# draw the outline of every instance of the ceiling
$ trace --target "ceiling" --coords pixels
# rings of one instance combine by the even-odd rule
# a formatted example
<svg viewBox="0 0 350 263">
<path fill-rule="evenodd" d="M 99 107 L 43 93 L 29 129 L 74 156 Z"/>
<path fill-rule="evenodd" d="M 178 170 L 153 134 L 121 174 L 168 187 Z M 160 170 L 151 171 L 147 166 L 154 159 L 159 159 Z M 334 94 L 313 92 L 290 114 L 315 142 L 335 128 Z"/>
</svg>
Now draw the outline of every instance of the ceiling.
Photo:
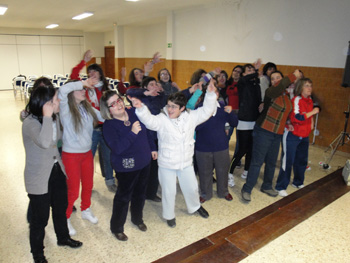
<svg viewBox="0 0 350 263">
<path fill-rule="evenodd" d="M 56 29 L 67 30 L 81 30 L 87 32 L 105 32 L 113 30 L 114 24 L 123 25 L 138 25 L 154 23 L 158 23 L 161 21 L 166 21 L 166 16 L 172 11 L 191 9 L 208 4 L 217 2 L 219 0 L 141 0 L 138 2 L 128 2 L 124 0 L 29 0 L 0 0 L 0 5 L 4 4 L 8 5 L 8 9 L 4 16 L 0 16 L 0 27 L 25 28 L 43 29 L 50 24 L 60 24 Z M 72 20 L 73 17 L 86 11 L 94 12 L 93 16 L 80 21 Z"/>
</svg>

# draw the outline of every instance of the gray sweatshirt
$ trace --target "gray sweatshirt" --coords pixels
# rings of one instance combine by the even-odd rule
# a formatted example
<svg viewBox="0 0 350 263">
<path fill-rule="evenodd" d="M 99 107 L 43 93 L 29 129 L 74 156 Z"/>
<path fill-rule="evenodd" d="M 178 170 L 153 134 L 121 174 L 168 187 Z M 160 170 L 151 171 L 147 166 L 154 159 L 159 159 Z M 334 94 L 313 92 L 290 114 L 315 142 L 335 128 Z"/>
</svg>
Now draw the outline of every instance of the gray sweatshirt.
<svg viewBox="0 0 350 263">
<path fill-rule="evenodd" d="M 93 123 L 93 117 L 82 107 L 80 107 L 80 111 L 82 116 L 82 125 L 78 134 L 75 130 L 73 119 L 69 108 L 68 101 L 67 97 L 70 92 L 83 89 L 83 85 L 81 81 L 67 83 L 60 87 L 58 96 L 60 100 L 60 113 L 61 121 L 63 128 L 63 151 L 70 153 L 84 153 L 88 152 L 91 148 L 92 143 Z"/>
</svg>

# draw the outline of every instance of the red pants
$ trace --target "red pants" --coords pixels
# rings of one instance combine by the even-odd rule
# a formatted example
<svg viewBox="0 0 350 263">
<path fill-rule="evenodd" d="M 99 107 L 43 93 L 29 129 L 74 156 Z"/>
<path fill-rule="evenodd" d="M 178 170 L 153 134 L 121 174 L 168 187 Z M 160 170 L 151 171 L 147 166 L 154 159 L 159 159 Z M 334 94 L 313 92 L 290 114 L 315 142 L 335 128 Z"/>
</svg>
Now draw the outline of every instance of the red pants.
<svg viewBox="0 0 350 263">
<path fill-rule="evenodd" d="M 72 211 L 74 203 L 78 198 L 80 189 L 80 181 L 82 185 L 81 198 L 81 211 L 83 211 L 90 207 L 91 203 L 91 196 L 93 185 L 93 158 L 91 150 L 85 153 L 72 153 L 62 152 L 62 160 L 66 170 L 67 178 L 68 202 L 68 206 L 66 212 L 66 217 L 70 218 Z"/>
</svg>

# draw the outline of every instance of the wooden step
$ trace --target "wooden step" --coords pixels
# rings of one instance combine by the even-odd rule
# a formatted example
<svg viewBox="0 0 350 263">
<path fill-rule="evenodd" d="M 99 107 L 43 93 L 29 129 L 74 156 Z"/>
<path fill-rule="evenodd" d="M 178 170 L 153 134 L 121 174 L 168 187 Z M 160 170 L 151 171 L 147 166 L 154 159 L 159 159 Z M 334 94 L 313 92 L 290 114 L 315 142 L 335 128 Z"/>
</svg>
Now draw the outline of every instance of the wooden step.
<svg viewBox="0 0 350 263">
<path fill-rule="evenodd" d="M 350 187 L 345 184 L 342 177 L 342 168 L 291 194 L 261 210 L 207 237 L 153 262 L 161 263 L 180 262 L 213 262 L 217 263 L 224 262 L 238 262 L 256 251 L 316 213 L 326 206 L 345 194 L 350 191 Z"/>
</svg>

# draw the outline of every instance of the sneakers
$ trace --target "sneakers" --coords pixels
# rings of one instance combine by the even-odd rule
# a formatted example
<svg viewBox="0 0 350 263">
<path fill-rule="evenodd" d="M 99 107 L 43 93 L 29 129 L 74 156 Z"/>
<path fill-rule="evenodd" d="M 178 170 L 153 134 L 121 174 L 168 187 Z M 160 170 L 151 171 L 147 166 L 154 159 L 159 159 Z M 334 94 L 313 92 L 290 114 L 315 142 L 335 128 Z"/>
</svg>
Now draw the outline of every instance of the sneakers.
<svg viewBox="0 0 350 263">
<path fill-rule="evenodd" d="M 235 184 L 234 179 L 234 178 L 233 174 L 229 173 L 228 176 L 228 186 L 232 188 L 232 186 L 233 188 Z"/>
<path fill-rule="evenodd" d="M 90 208 L 87 208 L 87 209 L 81 212 L 82 219 L 83 219 L 87 220 L 94 224 L 96 224 L 98 221 L 98 219 L 99 218 L 95 217 Z"/>
<path fill-rule="evenodd" d="M 244 171 L 241 176 L 242 179 L 246 179 L 248 174 L 248 171 L 244 170 Z"/>
<path fill-rule="evenodd" d="M 261 188 L 260 191 L 270 196 L 275 197 L 278 195 L 278 191 L 274 190 L 275 189 L 270 189 L 266 190 Z"/>
<path fill-rule="evenodd" d="M 294 184 L 292 184 L 292 187 L 300 189 L 305 187 L 304 186 L 303 184 L 302 184 L 298 186 L 297 186 Z"/>
<path fill-rule="evenodd" d="M 69 232 L 69 235 L 72 236 L 76 235 L 76 231 L 72 225 L 70 219 L 71 218 L 67 219 L 67 224 Z"/>
<path fill-rule="evenodd" d="M 247 192 L 245 192 L 242 188 L 241 193 L 242 199 L 247 202 L 250 202 L 251 200 L 251 194 Z"/>
<path fill-rule="evenodd" d="M 286 190 L 280 190 L 279 192 L 278 190 L 278 195 L 282 197 L 284 197 L 288 196 L 288 192 L 287 194 Z"/>
<path fill-rule="evenodd" d="M 117 189 L 117 186 L 114 184 L 110 185 L 107 185 L 108 190 L 113 193 L 116 193 Z"/>
<path fill-rule="evenodd" d="M 310 171 L 311 169 L 312 168 L 308 165 L 306 168 L 307 171 Z"/>
</svg>

